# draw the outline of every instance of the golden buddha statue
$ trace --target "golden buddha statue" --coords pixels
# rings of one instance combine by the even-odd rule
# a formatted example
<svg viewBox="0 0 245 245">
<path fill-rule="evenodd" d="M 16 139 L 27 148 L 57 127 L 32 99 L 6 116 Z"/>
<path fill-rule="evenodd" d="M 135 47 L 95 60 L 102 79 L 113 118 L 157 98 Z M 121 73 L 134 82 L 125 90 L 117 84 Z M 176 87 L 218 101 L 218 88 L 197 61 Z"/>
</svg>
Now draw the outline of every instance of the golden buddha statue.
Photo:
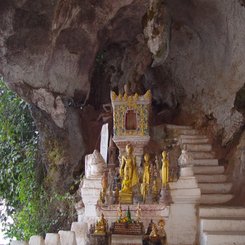
<svg viewBox="0 0 245 245">
<path fill-rule="evenodd" d="M 108 187 L 108 180 L 107 175 L 104 171 L 101 181 L 101 184 L 103 193 L 106 193 L 106 191 Z"/>
<path fill-rule="evenodd" d="M 132 187 L 139 183 L 139 181 L 136 166 L 136 160 L 134 156 L 133 155 L 133 148 L 131 144 L 127 144 L 126 147 L 126 155 L 122 156 L 122 160 L 120 170 L 120 175 L 122 182 L 122 188 L 120 192 L 120 202 L 123 203 L 128 203 L 128 204 L 132 203 Z"/>
<path fill-rule="evenodd" d="M 150 163 L 149 159 L 150 161 L 150 156 L 147 152 L 144 156 L 144 168 L 143 179 L 143 183 L 145 183 L 149 185 L 150 183 Z"/>
<path fill-rule="evenodd" d="M 167 153 L 168 152 L 164 151 L 162 153 L 162 166 L 161 170 L 162 182 L 163 187 L 166 187 L 168 182 L 169 182 L 169 162 L 167 158 Z"/>
<path fill-rule="evenodd" d="M 158 233 L 161 237 L 165 237 L 166 235 L 165 228 L 164 230 L 165 224 L 165 223 L 164 219 L 160 219 L 158 222 L 158 226 L 159 230 L 158 228 Z"/>
<path fill-rule="evenodd" d="M 141 195 L 143 196 L 143 200 L 145 203 L 146 196 L 148 192 L 150 181 L 151 176 L 150 173 L 150 156 L 147 152 L 144 156 L 144 165 L 143 178 L 141 186 Z"/>
<path fill-rule="evenodd" d="M 158 239 L 159 237 L 158 231 L 157 227 L 155 223 L 153 223 L 152 226 L 152 230 L 149 236 L 151 240 L 152 239 L 155 240 L 153 239 Z"/>
<path fill-rule="evenodd" d="M 98 234 L 102 235 L 106 234 L 107 228 L 107 222 L 105 218 L 104 219 L 104 214 L 102 213 L 100 218 L 99 219 L 96 223 L 95 227 L 95 231 L 94 234 Z"/>
<path fill-rule="evenodd" d="M 152 196 L 153 202 L 157 202 L 159 198 L 159 190 L 158 186 L 157 181 L 156 179 L 153 180 L 152 189 Z"/>
<path fill-rule="evenodd" d="M 118 222 L 122 222 L 121 221 L 123 217 L 123 212 L 121 206 L 121 205 L 120 203 L 117 209 L 118 221 Z"/>
<path fill-rule="evenodd" d="M 126 193 L 130 193 L 132 192 L 131 187 L 131 182 L 128 175 L 125 175 L 125 176 L 122 181 L 122 186 L 121 191 Z"/>
</svg>

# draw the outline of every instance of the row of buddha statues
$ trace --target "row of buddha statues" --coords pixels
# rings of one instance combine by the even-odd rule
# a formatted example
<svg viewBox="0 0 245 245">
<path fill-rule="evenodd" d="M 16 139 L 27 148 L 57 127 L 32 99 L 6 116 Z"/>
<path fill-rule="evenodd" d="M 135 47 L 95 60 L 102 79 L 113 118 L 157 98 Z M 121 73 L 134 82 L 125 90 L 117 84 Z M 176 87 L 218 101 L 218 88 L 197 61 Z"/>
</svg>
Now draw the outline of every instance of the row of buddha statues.
<svg viewBox="0 0 245 245">
<path fill-rule="evenodd" d="M 142 222 L 141 221 L 141 214 L 142 216 L 141 210 L 142 212 L 140 205 L 138 204 L 135 214 L 136 218 L 135 221 L 131 216 L 131 212 L 129 206 L 127 210 L 123 211 L 121 206 L 120 203 L 117 209 L 117 217 L 116 221 L 112 223 L 110 229 L 109 228 L 108 222 L 105 218 L 103 213 L 101 213 L 101 215 L 95 224 L 90 227 L 89 233 L 95 235 L 106 235 L 110 233 L 111 234 L 128 234 L 129 232 L 134 233 L 138 235 L 143 235 L 145 240 L 146 239 L 155 240 L 164 238 L 166 239 L 165 227 L 165 223 L 164 219 L 160 219 L 157 224 L 152 221 L 149 224 L 147 229 L 145 230 Z M 123 227 L 123 229 L 115 229 L 116 226 Z"/>
<path fill-rule="evenodd" d="M 167 152 L 165 151 L 162 152 L 162 156 L 161 163 L 157 161 L 152 162 L 150 159 L 150 154 L 146 153 L 144 155 L 143 166 L 141 167 L 137 166 L 135 157 L 133 153 L 133 147 L 131 144 L 127 144 L 125 150 L 126 154 L 121 157 L 121 163 L 119 169 L 109 169 L 108 175 L 105 173 L 102 179 L 102 189 L 99 201 L 103 204 L 108 204 L 106 205 L 122 203 L 120 204 L 147 203 L 159 203 L 160 197 L 163 198 L 159 193 L 167 192 L 167 185 L 169 181 L 169 161 L 167 157 Z"/>
</svg>

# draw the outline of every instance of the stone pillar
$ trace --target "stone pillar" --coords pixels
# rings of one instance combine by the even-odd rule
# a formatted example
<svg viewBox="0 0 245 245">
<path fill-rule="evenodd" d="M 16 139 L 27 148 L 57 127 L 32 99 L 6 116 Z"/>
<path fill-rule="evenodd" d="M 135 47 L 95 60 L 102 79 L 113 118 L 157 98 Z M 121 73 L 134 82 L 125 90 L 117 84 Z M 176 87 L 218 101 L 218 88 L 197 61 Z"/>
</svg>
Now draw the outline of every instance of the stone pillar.
<svg viewBox="0 0 245 245">
<path fill-rule="evenodd" d="M 198 222 L 197 211 L 197 205 L 200 201 L 201 193 L 198 187 L 196 179 L 193 175 L 192 166 L 189 165 L 181 168 L 180 173 L 181 176 L 177 182 L 169 183 L 170 192 L 171 198 L 173 202 L 170 206 L 169 218 L 167 222 L 166 227 L 167 239 L 168 245 L 178 245 L 182 244 L 187 245 L 193 245 L 197 243 Z"/>
<path fill-rule="evenodd" d="M 97 177 L 99 178 L 89 179 L 85 178 L 83 182 L 83 185 L 81 189 L 81 194 L 83 202 L 85 207 L 84 218 L 84 222 L 87 222 L 88 226 L 96 221 L 98 217 L 97 211 L 96 209 L 97 203 L 100 197 L 100 193 L 102 189 L 101 183 L 102 177 Z"/>
<path fill-rule="evenodd" d="M 71 231 L 74 231 L 76 236 L 76 241 L 78 245 L 86 245 L 86 239 L 88 228 L 88 227 L 87 223 L 73 222 L 71 227 Z"/>
<path fill-rule="evenodd" d="M 24 241 L 11 241 L 10 245 L 28 245 L 28 243 Z"/>
<path fill-rule="evenodd" d="M 55 233 L 47 233 L 45 237 L 45 245 L 61 245 L 60 243 L 60 239 L 59 234 Z"/>
<path fill-rule="evenodd" d="M 43 237 L 35 235 L 33 236 L 31 236 L 29 241 L 29 245 L 45 245 Z"/>
<path fill-rule="evenodd" d="M 59 231 L 58 233 L 60 236 L 60 241 L 61 245 L 77 245 L 75 236 L 75 232 L 71 231 L 61 231 L 63 230 Z"/>
</svg>

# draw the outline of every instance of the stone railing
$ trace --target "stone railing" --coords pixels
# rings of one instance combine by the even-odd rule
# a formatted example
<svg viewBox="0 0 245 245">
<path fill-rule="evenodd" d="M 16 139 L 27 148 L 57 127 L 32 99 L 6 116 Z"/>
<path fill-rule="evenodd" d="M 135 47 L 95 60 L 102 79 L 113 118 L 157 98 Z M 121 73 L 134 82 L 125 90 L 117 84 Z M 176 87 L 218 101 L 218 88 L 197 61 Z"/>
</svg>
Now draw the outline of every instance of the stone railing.
<svg viewBox="0 0 245 245">
<path fill-rule="evenodd" d="M 9 244 L 12 245 L 84 245 L 85 243 L 86 230 L 83 223 L 75 222 L 73 222 L 71 227 L 71 231 L 64 231 L 62 230 L 57 233 L 47 233 L 45 237 L 45 239 L 41 236 L 32 236 L 28 242 L 24 241 L 13 241 Z"/>
</svg>

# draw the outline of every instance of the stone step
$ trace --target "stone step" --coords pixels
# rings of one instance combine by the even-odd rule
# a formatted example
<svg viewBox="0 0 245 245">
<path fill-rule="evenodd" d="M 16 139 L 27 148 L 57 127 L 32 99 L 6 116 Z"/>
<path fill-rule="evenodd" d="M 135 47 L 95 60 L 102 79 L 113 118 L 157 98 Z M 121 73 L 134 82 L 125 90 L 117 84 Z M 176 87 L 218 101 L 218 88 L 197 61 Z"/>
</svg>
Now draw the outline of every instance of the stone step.
<svg viewBox="0 0 245 245">
<path fill-rule="evenodd" d="M 221 218 L 201 218 L 200 223 L 200 230 L 203 231 L 244 231 L 245 233 L 245 220 L 244 218 L 234 217 L 236 218 L 228 217 L 225 217 Z"/>
<path fill-rule="evenodd" d="M 199 165 L 201 166 L 193 166 L 194 175 L 195 174 L 223 174 L 224 172 L 224 166 L 203 166 Z"/>
<path fill-rule="evenodd" d="M 233 198 L 233 195 L 231 194 L 202 194 L 201 197 L 200 204 L 221 204 L 225 203 L 229 201 Z"/>
<path fill-rule="evenodd" d="M 209 231 L 203 233 L 203 238 L 201 243 L 199 244 L 204 245 L 244 245 L 245 243 L 245 232 L 237 231 L 229 231 L 231 232 L 223 231 Z"/>
<path fill-rule="evenodd" d="M 224 182 L 220 183 L 198 183 L 199 188 L 201 189 L 201 193 L 204 194 L 213 194 L 217 193 L 217 194 L 221 193 L 223 194 L 228 193 L 230 192 L 232 187 L 232 183 L 227 182 Z"/>
<path fill-rule="evenodd" d="M 210 166 L 210 165 L 214 166 L 218 166 L 218 159 L 194 159 L 190 161 L 187 161 L 187 164 L 197 165 L 201 165 Z"/>
<path fill-rule="evenodd" d="M 200 175 L 202 174 L 198 175 L 195 175 L 196 178 L 198 182 L 207 183 L 212 183 L 223 182 L 227 181 L 227 175 L 221 174 L 215 175 L 217 174 L 210 175 L 204 174 Z"/>
<path fill-rule="evenodd" d="M 180 147 L 182 148 L 188 150 L 186 151 L 197 152 L 208 152 L 212 151 L 212 145 L 210 144 L 184 144 Z"/>
<path fill-rule="evenodd" d="M 168 124 L 163 125 L 165 124 L 162 125 L 164 126 L 168 129 L 175 129 L 180 130 L 193 129 L 191 126 L 180 125 Z M 161 126 L 160 124 L 159 126 Z"/>
<path fill-rule="evenodd" d="M 199 217 L 211 217 L 215 218 L 220 217 L 244 217 L 245 219 L 245 207 L 241 207 L 221 206 L 216 206 L 210 207 L 204 206 L 200 206 L 199 209 Z"/>
<path fill-rule="evenodd" d="M 209 141 L 209 139 L 207 138 L 180 138 L 180 143 L 183 144 L 195 144 L 208 143 Z"/>
<path fill-rule="evenodd" d="M 215 158 L 215 156 L 214 152 L 210 152 L 196 151 L 189 151 L 191 154 L 193 159 L 211 159 Z"/>
<path fill-rule="evenodd" d="M 198 135 L 200 134 L 194 135 L 188 135 L 180 134 L 179 137 L 181 139 L 191 139 L 195 140 L 196 138 L 196 140 L 201 139 L 208 139 L 208 137 L 204 135 Z"/>
<path fill-rule="evenodd" d="M 197 130 L 193 129 L 177 129 L 177 133 L 180 135 L 198 135 L 199 132 Z"/>
</svg>

